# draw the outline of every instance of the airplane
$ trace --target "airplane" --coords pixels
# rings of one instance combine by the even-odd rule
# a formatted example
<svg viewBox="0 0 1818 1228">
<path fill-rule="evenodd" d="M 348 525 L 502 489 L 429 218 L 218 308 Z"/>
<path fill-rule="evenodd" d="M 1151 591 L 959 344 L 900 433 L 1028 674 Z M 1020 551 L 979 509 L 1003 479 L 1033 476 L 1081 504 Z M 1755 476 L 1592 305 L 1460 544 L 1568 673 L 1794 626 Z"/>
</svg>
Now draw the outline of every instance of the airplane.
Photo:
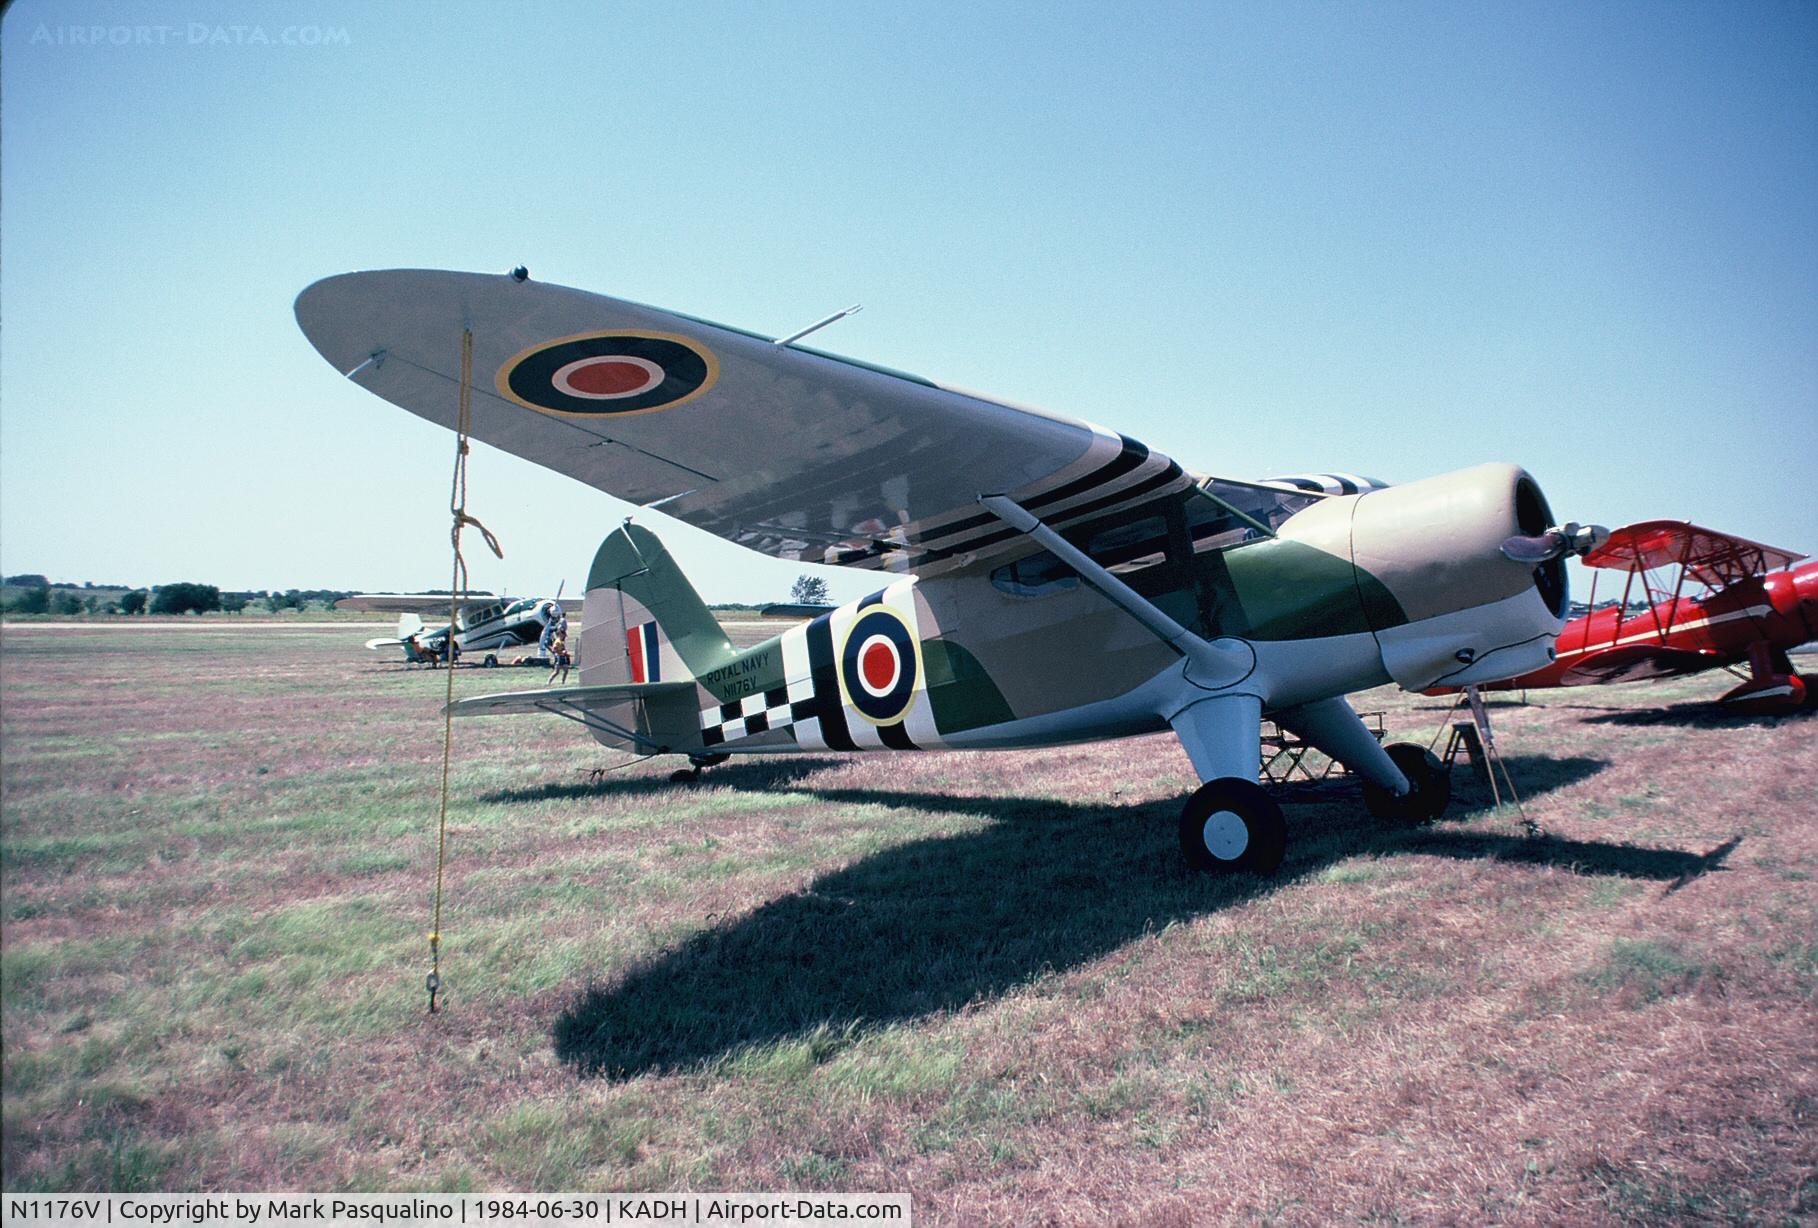
<svg viewBox="0 0 1818 1228">
<path fill-rule="evenodd" d="M 1654 520 L 1623 526 L 1582 558 L 1586 566 L 1625 573 L 1621 601 L 1596 609 L 1596 571 L 1587 613 L 1568 622 L 1556 645 L 1556 659 L 1537 670 L 1479 686 L 1484 690 L 1530 689 L 1630 682 L 1747 665 L 1748 677 L 1718 701 L 1741 714 L 1788 714 L 1818 702 L 1818 680 L 1798 675 L 1787 653 L 1818 637 L 1818 561 L 1791 567 L 1806 555 L 1675 520 Z M 1629 603 L 1634 594 L 1649 604 L 1637 613 Z"/>
<path fill-rule="evenodd" d="M 499 650 L 538 644 L 547 625 L 562 614 L 558 598 L 508 598 L 486 593 L 468 593 L 454 621 L 456 657 L 469 652 L 485 652 L 482 665 L 497 666 Z M 402 648 L 406 662 L 435 664 L 447 658 L 449 623 L 427 626 L 420 615 L 448 612 L 452 602 L 447 594 L 358 594 L 336 601 L 334 608 L 400 614 L 396 635 L 368 640 L 365 646 L 371 650 Z"/>
<path fill-rule="evenodd" d="M 471 437 L 775 558 L 880 571 L 886 585 L 743 651 L 735 649 L 653 532 L 630 521 L 607 534 L 592 562 L 584 596 L 579 686 L 458 699 L 456 716 L 545 712 L 577 721 L 609 748 L 686 756 L 695 773 L 734 754 L 1042 747 L 1174 730 L 1201 782 L 1182 808 L 1178 830 L 1184 859 L 1197 870 L 1272 873 L 1285 855 L 1283 812 L 1257 782 L 1264 714 L 1363 777 L 1367 809 L 1389 822 L 1427 822 L 1445 810 L 1450 783 L 1435 755 L 1415 744 L 1380 745 L 1343 697 L 1392 681 L 1411 691 L 1511 677 L 1547 663 L 1568 606 L 1565 556 L 1591 548 L 1599 531 L 1555 520 L 1538 483 L 1518 466 L 1495 462 L 1385 488 L 1353 480 L 1251 481 L 1191 472 L 1169 457 L 1115 431 L 801 345 L 810 329 L 778 338 L 532 279 L 521 267 L 506 275 L 397 269 L 330 276 L 301 291 L 294 312 L 304 335 L 338 372 L 387 401 L 453 430 L 468 400 Z"/>
</svg>

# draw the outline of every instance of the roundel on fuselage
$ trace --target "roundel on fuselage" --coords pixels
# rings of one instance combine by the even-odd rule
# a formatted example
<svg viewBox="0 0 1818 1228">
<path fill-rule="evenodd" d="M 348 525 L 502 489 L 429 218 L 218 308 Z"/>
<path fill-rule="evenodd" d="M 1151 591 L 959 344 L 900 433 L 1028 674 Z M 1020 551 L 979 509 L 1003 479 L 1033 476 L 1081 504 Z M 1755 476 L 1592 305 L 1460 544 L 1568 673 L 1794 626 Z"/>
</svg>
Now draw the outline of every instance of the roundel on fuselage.
<svg viewBox="0 0 1818 1228">
<path fill-rule="evenodd" d="M 839 656 L 840 681 L 848 703 L 862 718 L 876 725 L 900 723 L 912 705 L 918 673 L 919 649 L 914 631 L 899 612 L 887 606 L 875 605 L 862 611 L 848 630 Z"/>
</svg>

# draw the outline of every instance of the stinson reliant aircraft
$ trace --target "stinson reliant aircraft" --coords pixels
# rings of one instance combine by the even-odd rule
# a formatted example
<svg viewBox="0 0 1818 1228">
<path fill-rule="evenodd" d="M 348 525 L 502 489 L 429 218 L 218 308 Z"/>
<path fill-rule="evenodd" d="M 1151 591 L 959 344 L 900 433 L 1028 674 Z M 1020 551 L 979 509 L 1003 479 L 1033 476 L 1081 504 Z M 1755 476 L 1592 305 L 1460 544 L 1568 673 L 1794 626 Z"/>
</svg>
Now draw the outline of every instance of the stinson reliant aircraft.
<svg viewBox="0 0 1818 1228">
<path fill-rule="evenodd" d="M 1272 871 L 1285 852 L 1283 813 L 1258 784 L 1260 723 L 1265 714 L 1362 776 L 1371 812 L 1405 822 L 1437 817 L 1450 793 L 1437 759 L 1416 744 L 1379 745 L 1344 695 L 1392 681 L 1411 691 L 1512 677 L 1548 662 L 1568 604 L 1564 556 L 1592 545 L 1593 532 L 1556 523 L 1536 481 L 1511 464 L 1487 464 L 1387 488 L 1345 477 L 1250 482 L 1194 473 L 1127 436 L 783 340 L 528 278 L 522 269 L 500 275 L 420 270 L 348 273 L 311 284 L 294 305 L 302 331 L 337 371 L 379 396 L 447 428 L 457 426 L 464 333 L 472 333 L 471 437 L 776 558 L 873 570 L 894 577 L 880 590 L 744 651 L 735 649 L 654 534 L 630 522 L 608 534 L 593 560 L 584 598 L 579 686 L 460 699 L 457 716 L 542 712 L 577 720 L 607 747 L 687 756 L 697 769 L 741 753 L 1037 747 L 1174 730 L 1202 783 L 1181 811 L 1180 845 L 1195 868 Z"/>
</svg>

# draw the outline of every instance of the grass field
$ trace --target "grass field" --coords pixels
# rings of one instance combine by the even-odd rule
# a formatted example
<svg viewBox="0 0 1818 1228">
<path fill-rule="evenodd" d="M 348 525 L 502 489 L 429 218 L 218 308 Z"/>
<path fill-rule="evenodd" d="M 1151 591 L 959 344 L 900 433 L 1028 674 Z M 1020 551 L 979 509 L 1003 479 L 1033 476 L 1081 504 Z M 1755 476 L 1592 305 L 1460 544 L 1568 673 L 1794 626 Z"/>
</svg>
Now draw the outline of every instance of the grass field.
<svg viewBox="0 0 1818 1228">
<path fill-rule="evenodd" d="M 1553 693 L 1493 710 L 1537 839 L 1460 767 L 1449 821 L 1411 832 L 1375 826 L 1347 783 L 1289 788 L 1290 860 L 1271 880 L 1193 877 L 1178 860 L 1174 821 L 1191 773 L 1168 737 L 1048 752 L 758 760 L 725 766 L 682 788 L 655 762 L 591 783 L 584 770 L 618 761 L 562 721 L 525 718 L 459 724 L 444 936 L 445 1011 L 423 1014 L 443 676 L 380 662 L 348 630 L 62 631 L 9 624 L 0 640 L 5 1185 L 10 1189 L 908 1189 L 921 1223 L 1484 1222 L 1810 1221 L 1818 1215 L 1818 722 L 1721 717 L 1706 706 L 1729 679 Z M 1403 738 L 1431 737 L 1446 705 L 1385 690 L 1358 698 Z M 540 670 L 461 672 L 461 692 L 542 684 Z"/>
</svg>

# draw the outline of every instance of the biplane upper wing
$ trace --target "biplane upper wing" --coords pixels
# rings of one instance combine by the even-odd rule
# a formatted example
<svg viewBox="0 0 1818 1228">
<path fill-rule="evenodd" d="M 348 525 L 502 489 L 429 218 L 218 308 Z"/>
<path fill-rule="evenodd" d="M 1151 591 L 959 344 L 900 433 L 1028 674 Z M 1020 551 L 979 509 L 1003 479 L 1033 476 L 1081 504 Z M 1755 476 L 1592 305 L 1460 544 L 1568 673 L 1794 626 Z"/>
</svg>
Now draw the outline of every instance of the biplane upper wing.
<svg viewBox="0 0 1818 1228">
<path fill-rule="evenodd" d="M 414 413 L 449 428 L 456 426 L 463 329 L 473 335 L 471 432 L 474 438 L 779 558 L 924 574 L 951 569 L 1019 543 L 1021 536 L 978 506 L 979 495 L 1005 494 L 1059 526 L 1187 488 L 1193 479 L 1169 458 L 1103 428 L 935 384 L 931 381 L 663 310 L 514 276 L 395 269 L 333 276 L 305 288 L 294 307 L 302 330 L 324 357 L 358 384 Z"/>
<path fill-rule="evenodd" d="M 1607 541 L 1584 557 L 1586 566 L 1621 569 L 1648 569 L 1683 563 L 1690 578 L 1715 590 L 1746 578 L 1790 565 L 1806 556 L 1798 552 L 1777 548 L 1681 521 L 1655 520 L 1623 526 L 1613 531 Z"/>
<path fill-rule="evenodd" d="M 446 617 L 450 609 L 450 597 L 446 594 L 357 594 L 335 601 L 335 608 L 347 610 L 386 613 L 440 614 Z M 505 599 L 487 593 L 469 592 L 462 605 L 495 604 Z"/>
</svg>

